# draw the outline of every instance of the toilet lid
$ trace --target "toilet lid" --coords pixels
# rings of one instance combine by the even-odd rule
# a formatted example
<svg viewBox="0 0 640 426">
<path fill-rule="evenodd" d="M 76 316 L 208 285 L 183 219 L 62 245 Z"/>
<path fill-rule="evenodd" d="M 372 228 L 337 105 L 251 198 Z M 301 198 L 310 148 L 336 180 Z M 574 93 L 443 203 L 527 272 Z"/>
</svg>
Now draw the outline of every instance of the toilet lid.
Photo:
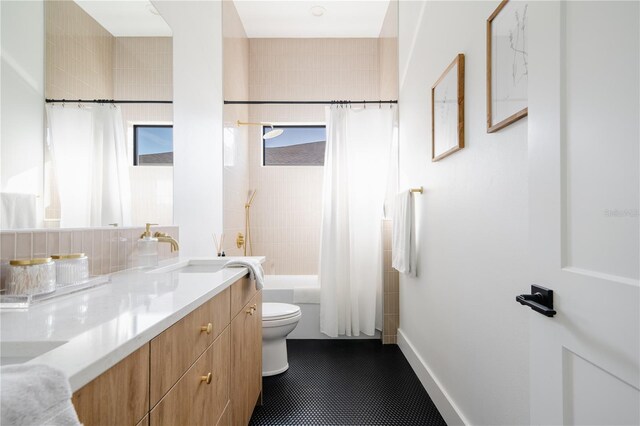
<svg viewBox="0 0 640 426">
<path fill-rule="evenodd" d="M 283 303 L 263 303 L 262 308 L 262 317 L 263 321 L 278 320 L 292 317 L 298 315 L 300 312 L 300 307 L 295 305 Z"/>
</svg>

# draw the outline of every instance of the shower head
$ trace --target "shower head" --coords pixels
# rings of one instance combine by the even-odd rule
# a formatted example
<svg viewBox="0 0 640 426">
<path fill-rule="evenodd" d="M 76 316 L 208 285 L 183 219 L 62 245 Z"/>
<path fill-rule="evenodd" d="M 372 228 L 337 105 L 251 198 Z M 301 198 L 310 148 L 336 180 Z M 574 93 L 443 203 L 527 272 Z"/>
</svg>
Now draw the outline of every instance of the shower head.
<svg viewBox="0 0 640 426">
<path fill-rule="evenodd" d="M 271 130 L 267 132 L 263 135 L 263 139 L 267 140 L 270 139 L 280 136 L 284 131 L 283 129 L 274 129 L 272 125 L 271 127 Z"/>
<path fill-rule="evenodd" d="M 271 130 L 267 132 L 263 135 L 263 139 L 267 140 L 270 139 L 280 136 L 284 131 L 283 129 L 274 129 L 274 128 L 273 124 L 269 123 L 262 122 L 256 123 L 246 122 L 242 122 L 238 120 L 237 123 L 238 126 L 246 125 L 267 126 L 271 127 Z"/>
<path fill-rule="evenodd" d="M 257 190 L 254 189 L 250 196 L 248 201 L 245 205 L 246 208 L 250 208 L 253 200 L 257 191 Z"/>
</svg>

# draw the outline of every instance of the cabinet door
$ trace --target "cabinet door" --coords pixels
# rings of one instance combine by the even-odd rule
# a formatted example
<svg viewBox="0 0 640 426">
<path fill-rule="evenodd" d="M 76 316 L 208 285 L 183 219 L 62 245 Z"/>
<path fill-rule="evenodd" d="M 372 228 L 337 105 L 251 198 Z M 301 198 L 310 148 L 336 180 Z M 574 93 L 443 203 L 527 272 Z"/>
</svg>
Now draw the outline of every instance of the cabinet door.
<svg viewBox="0 0 640 426">
<path fill-rule="evenodd" d="M 150 426 L 187 425 L 191 426 L 206 425 L 214 425 L 224 412 L 229 400 L 229 356 L 230 352 L 229 343 L 229 329 L 227 328 L 189 369 L 162 399 L 150 413 Z M 210 374 L 210 379 L 206 378 Z"/>
<path fill-rule="evenodd" d="M 258 292 L 244 307 L 231 323 L 232 346 L 231 353 L 231 396 L 233 425 L 248 425 L 251 416 L 262 389 L 262 303 L 262 292 Z"/>
<path fill-rule="evenodd" d="M 147 413 L 149 404 L 148 393 L 149 387 L 149 344 L 145 345 L 80 389 L 73 394 L 72 401 L 80 420 L 85 426 L 102 425 L 135 425 L 143 419 Z"/>
<path fill-rule="evenodd" d="M 151 407 L 155 406 L 160 400 L 205 350 L 228 325 L 230 320 L 230 290 L 227 289 L 199 307 L 152 340 L 150 344 L 151 357 L 150 372 L 150 389 Z"/>
</svg>

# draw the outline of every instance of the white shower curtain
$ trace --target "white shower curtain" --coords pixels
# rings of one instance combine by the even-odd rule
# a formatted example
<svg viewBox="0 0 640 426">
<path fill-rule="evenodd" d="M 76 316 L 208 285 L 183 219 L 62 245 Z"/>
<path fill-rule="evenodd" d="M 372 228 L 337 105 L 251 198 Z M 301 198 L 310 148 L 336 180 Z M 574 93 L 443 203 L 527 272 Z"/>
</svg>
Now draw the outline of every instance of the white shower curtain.
<svg viewBox="0 0 640 426">
<path fill-rule="evenodd" d="M 382 318 L 378 298 L 381 292 L 383 272 L 381 238 L 381 223 L 386 190 L 389 161 L 388 157 L 392 143 L 395 107 L 359 109 L 333 107 L 327 111 L 327 138 L 324 169 L 322 227 L 321 236 L 319 281 L 321 289 L 321 331 L 331 337 L 340 335 L 357 336 L 361 333 L 373 335 Z"/>
<path fill-rule="evenodd" d="M 56 177 L 61 210 L 60 217 L 60 227 L 71 227 L 102 226 L 116 222 L 121 226 L 131 226 L 131 203 L 130 184 L 123 124 L 120 107 L 111 105 L 98 105 L 87 107 L 47 105 L 48 145 Z"/>
</svg>

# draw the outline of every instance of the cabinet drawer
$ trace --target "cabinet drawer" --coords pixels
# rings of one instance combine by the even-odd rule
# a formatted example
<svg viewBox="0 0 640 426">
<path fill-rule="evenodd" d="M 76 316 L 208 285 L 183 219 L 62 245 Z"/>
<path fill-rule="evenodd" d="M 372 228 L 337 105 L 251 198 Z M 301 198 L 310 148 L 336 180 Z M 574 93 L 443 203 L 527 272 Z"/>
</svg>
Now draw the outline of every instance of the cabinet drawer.
<svg viewBox="0 0 640 426">
<path fill-rule="evenodd" d="M 73 394 L 72 401 L 78 415 L 80 422 L 86 426 L 103 425 L 129 425 L 134 426 L 144 418 L 148 411 L 149 359 L 149 344 L 145 345 L 80 389 Z"/>
<path fill-rule="evenodd" d="M 230 291 L 228 288 L 192 312 L 159 335 L 150 342 L 150 393 L 151 407 L 155 406 L 158 402 L 226 327 L 230 321 Z"/>
<path fill-rule="evenodd" d="M 228 327 L 189 369 L 162 399 L 150 413 L 150 426 L 179 425 L 213 425 L 221 416 L 229 400 L 229 387 L 230 371 L 229 366 L 230 346 L 230 333 Z M 209 383 L 203 380 L 211 372 L 211 379 Z"/>
<path fill-rule="evenodd" d="M 254 297 L 257 292 L 255 287 L 255 283 L 246 276 L 234 283 L 231 287 L 231 318 L 235 317 L 250 300 Z"/>
</svg>

